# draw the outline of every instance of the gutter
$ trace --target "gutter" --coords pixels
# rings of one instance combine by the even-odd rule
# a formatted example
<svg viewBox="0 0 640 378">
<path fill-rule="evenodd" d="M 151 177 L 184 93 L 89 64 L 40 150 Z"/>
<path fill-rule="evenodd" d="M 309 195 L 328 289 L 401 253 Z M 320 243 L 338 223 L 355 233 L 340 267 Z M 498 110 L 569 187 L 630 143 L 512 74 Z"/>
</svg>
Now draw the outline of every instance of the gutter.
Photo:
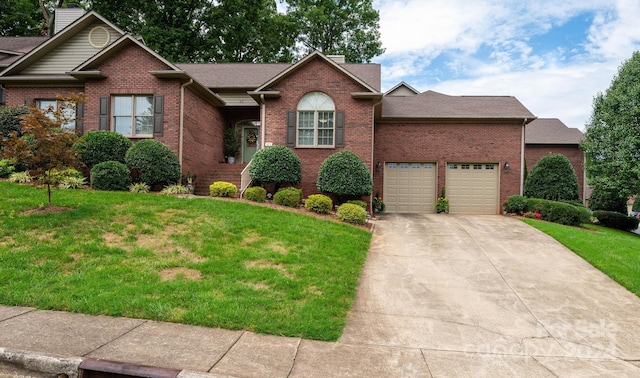
<svg viewBox="0 0 640 378">
<path fill-rule="evenodd" d="M 263 149 L 265 147 L 266 129 L 266 109 L 265 96 L 264 94 L 260 94 L 259 98 L 260 110 L 260 130 L 261 134 L 260 143 L 259 149 Z"/>
<path fill-rule="evenodd" d="M 377 102 L 373 104 L 372 108 L 372 112 L 371 145 L 371 168 L 370 166 L 372 181 L 372 188 L 373 190 L 374 176 L 376 167 L 376 163 L 374 159 L 375 155 L 375 150 L 374 152 L 375 144 L 374 140 L 375 138 L 375 130 L 376 116 L 375 111 L 377 106 L 379 106 L 382 102 L 382 97 L 380 97 Z M 374 215 L 373 207 L 373 203 L 374 193 L 370 194 L 369 206 L 371 210 L 371 214 Z"/>
<path fill-rule="evenodd" d="M 179 161 L 182 172 L 183 162 L 183 150 L 184 128 L 184 89 L 190 85 L 194 83 L 193 79 L 190 79 L 189 81 L 181 85 L 180 92 L 180 108 L 179 131 Z"/>
<path fill-rule="evenodd" d="M 521 141 L 521 164 L 520 187 L 520 195 L 522 196 L 524 192 L 525 161 L 525 138 L 526 126 L 528 119 L 524 118 L 522 126 Z"/>
</svg>

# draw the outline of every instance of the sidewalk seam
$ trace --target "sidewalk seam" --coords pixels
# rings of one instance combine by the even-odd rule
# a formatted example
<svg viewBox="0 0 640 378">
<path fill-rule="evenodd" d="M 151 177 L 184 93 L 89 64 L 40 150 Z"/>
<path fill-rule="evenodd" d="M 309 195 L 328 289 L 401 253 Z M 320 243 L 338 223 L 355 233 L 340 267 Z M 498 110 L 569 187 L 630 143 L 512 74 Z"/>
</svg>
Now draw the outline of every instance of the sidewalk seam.
<svg viewBox="0 0 640 378">
<path fill-rule="evenodd" d="M 220 358 L 213 362 L 213 363 L 209 369 L 208 368 L 207 372 L 211 373 L 211 370 L 227 355 L 230 351 L 239 341 L 247 332 L 248 331 L 243 331 L 240 335 L 227 350 Z"/>
<path fill-rule="evenodd" d="M 138 319 L 142 321 L 141 323 L 123 333 L 103 344 L 99 346 L 93 350 L 88 352 L 81 356 L 84 358 L 89 358 L 90 354 L 94 353 L 104 347 L 128 334 L 145 324 L 149 322 L 149 320 L 140 319 Z"/>
<path fill-rule="evenodd" d="M 298 342 L 296 346 L 295 353 L 292 360 L 291 366 L 286 376 L 288 377 L 286 378 L 290 377 L 293 371 L 298 353 L 302 342 L 302 338 L 298 338 Z"/>
</svg>

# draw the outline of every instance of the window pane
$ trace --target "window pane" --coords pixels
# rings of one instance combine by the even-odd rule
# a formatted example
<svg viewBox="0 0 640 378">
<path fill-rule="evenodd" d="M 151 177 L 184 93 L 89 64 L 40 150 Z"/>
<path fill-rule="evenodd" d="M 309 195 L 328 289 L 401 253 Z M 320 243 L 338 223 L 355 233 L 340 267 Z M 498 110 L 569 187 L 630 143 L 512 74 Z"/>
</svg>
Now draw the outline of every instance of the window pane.
<svg viewBox="0 0 640 378">
<path fill-rule="evenodd" d="M 115 132 L 125 135 L 131 135 L 132 133 L 132 117 L 128 117 L 116 116 L 115 118 L 114 116 L 115 126 Z"/>
<path fill-rule="evenodd" d="M 136 134 L 142 134 L 151 135 L 153 130 L 153 117 L 149 116 L 137 116 L 136 118 L 135 116 L 136 124 Z"/>
<path fill-rule="evenodd" d="M 313 145 L 314 143 L 314 131 L 312 130 L 299 130 L 298 135 L 298 144 L 301 145 Z"/>
<path fill-rule="evenodd" d="M 333 145 L 333 129 L 319 129 L 318 132 L 318 145 L 327 146 L 329 146 Z"/>
<path fill-rule="evenodd" d="M 130 96 L 114 96 L 114 115 L 118 116 L 121 115 L 132 115 L 132 100 Z"/>
<path fill-rule="evenodd" d="M 298 112 L 298 145 L 314 145 L 314 112 Z"/>
<path fill-rule="evenodd" d="M 135 96 L 135 114 L 141 116 L 153 116 L 153 96 Z"/>
<path fill-rule="evenodd" d="M 313 129 L 314 127 L 314 113 L 312 112 L 299 112 L 299 114 L 298 125 L 300 129 Z"/>
</svg>

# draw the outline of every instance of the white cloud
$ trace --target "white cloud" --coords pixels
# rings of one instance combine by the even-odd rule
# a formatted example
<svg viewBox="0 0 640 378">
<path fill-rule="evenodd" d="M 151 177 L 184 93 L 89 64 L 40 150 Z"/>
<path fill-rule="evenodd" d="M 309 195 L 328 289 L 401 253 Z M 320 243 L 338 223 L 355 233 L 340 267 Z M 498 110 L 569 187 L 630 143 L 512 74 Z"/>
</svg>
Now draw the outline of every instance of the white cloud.
<svg viewBox="0 0 640 378">
<path fill-rule="evenodd" d="M 374 5 L 381 13 L 380 27 L 383 46 L 388 50 L 375 61 L 382 63 L 383 89 L 388 89 L 402 80 L 422 91 L 430 89 L 453 95 L 514 95 L 537 116 L 559 118 L 569 126 L 583 128 L 590 115 L 593 96 L 598 92 L 606 90 L 622 61 L 631 57 L 633 51 L 640 49 L 640 4 L 639 0 L 568 0 L 563 2 L 544 0 L 527 2 L 512 0 L 377 0 Z M 586 36 L 576 45 L 551 45 L 542 50 L 531 44 L 532 38 L 543 35 L 556 27 L 564 25 L 576 17 L 592 21 L 590 27 L 581 32 Z"/>
</svg>

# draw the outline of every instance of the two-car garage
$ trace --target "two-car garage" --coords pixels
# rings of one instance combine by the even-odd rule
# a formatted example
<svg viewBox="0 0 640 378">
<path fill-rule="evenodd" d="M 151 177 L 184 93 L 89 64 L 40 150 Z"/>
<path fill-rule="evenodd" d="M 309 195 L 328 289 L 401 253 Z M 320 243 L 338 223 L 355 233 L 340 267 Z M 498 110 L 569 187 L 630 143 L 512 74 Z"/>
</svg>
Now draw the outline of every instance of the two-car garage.
<svg viewBox="0 0 640 378">
<path fill-rule="evenodd" d="M 441 191 L 437 186 L 438 167 L 436 162 L 386 162 L 384 166 L 384 200 L 389 213 L 435 213 L 435 202 Z M 499 165 L 495 163 L 447 163 L 445 173 L 445 180 L 446 196 L 449 200 L 451 213 L 474 214 L 497 214 L 499 209 Z"/>
</svg>

